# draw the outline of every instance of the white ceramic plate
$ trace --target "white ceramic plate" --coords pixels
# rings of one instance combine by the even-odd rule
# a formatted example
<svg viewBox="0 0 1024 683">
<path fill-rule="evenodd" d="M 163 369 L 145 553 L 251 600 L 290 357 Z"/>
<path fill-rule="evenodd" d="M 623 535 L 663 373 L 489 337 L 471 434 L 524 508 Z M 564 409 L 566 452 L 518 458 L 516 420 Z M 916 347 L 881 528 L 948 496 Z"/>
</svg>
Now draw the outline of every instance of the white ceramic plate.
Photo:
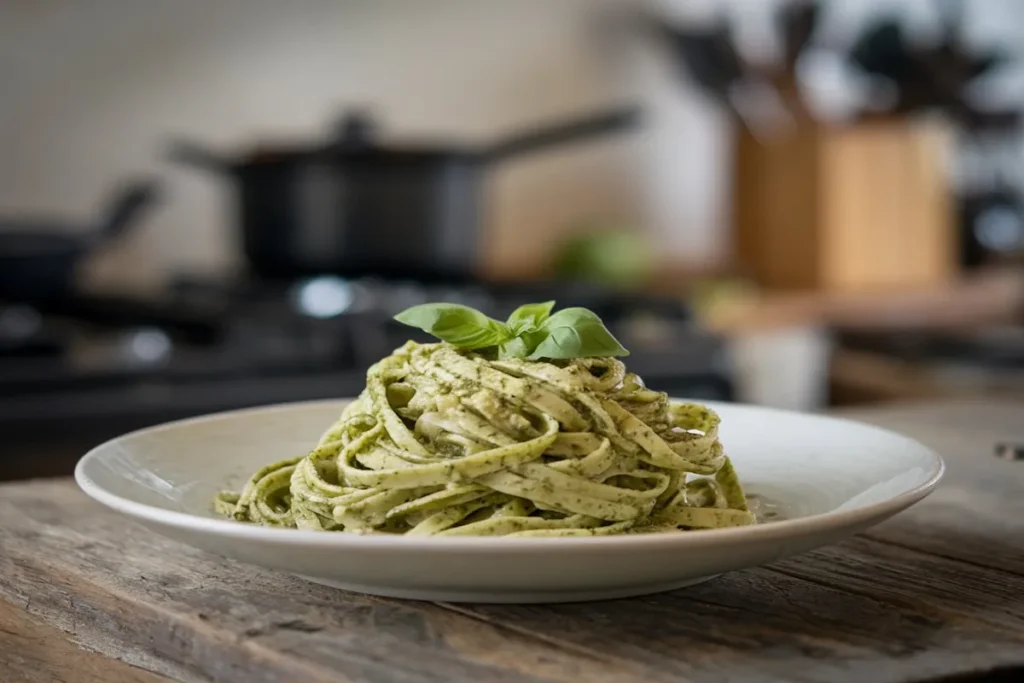
<svg viewBox="0 0 1024 683">
<path fill-rule="evenodd" d="M 724 572 L 769 562 L 841 539 L 893 515 L 926 496 L 935 486 L 943 473 L 943 461 L 927 447 L 900 435 L 851 421 L 748 406 L 708 403 L 722 416 L 721 437 L 749 493 L 762 499 L 762 512 L 772 517 L 757 526 L 680 533 L 581 538 L 410 538 L 264 528 L 214 517 L 209 501 L 218 489 L 240 487 L 251 473 L 264 464 L 307 451 L 344 406 L 345 401 L 320 401 L 229 412 L 167 424 L 127 434 L 91 450 L 76 466 L 76 481 L 89 496 L 166 536 L 209 552 L 351 590 L 401 598 L 483 602 L 557 602 L 622 597 L 675 589 Z"/>
</svg>

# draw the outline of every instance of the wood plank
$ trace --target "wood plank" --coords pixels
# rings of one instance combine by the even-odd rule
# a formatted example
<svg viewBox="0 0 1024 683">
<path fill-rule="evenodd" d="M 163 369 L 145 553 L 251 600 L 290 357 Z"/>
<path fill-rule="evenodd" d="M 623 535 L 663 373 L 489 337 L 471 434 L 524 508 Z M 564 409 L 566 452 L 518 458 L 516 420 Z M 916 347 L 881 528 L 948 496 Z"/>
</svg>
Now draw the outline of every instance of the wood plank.
<svg viewBox="0 0 1024 683">
<path fill-rule="evenodd" d="M 870 562 L 896 552 L 892 547 L 864 539 L 813 554 L 809 562 L 735 573 L 684 591 L 632 600 L 561 606 L 437 606 L 357 596 L 214 558 L 152 535 L 97 508 L 65 484 L 32 484 L 0 499 L 0 517 L 17 523 L 0 532 L 5 552 L 0 566 L 0 592 L 14 601 L 32 595 L 31 611 L 68 628 L 91 647 L 184 680 L 339 680 L 492 680 L 716 680 L 733 676 L 768 681 L 919 680 L 923 677 L 999 665 L 1024 665 L 1024 630 L 1015 629 L 1021 611 L 1009 585 L 990 589 L 969 584 L 969 600 L 983 599 L 971 612 L 945 594 L 955 576 L 950 561 L 923 555 L 913 572 L 941 580 L 935 588 L 907 581 L 896 558 L 874 571 Z M 833 585 L 830 563 L 841 560 L 842 576 L 864 572 L 858 583 Z M 875 594 L 865 595 L 863 587 L 882 582 Z M 983 611 L 995 606 L 1002 610 L 991 618 Z M 71 600 L 77 620 L 67 622 Z"/>
<path fill-rule="evenodd" d="M 360 596 L 220 559 L 156 536 L 89 501 L 67 480 L 0 486 L 0 608 L 0 644 L 23 659 L 0 658 L 0 679 L 28 666 L 25 652 L 55 655 L 37 668 L 54 679 L 82 680 L 100 665 L 93 651 L 109 657 L 118 675 L 156 676 L 124 680 L 263 681 L 634 681 L 918 681 L 1004 667 L 1008 672 L 1024 666 L 1024 513 L 1024 464 L 1001 461 L 991 456 L 991 440 L 1022 436 L 1020 406 L 960 404 L 932 409 L 900 408 L 870 418 L 930 443 L 948 456 L 949 479 L 931 499 L 860 537 L 764 568 L 732 573 L 686 590 L 629 600 L 557 606 L 433 605 Z"/>
<path fill-rule="evenodd" d="M 538 637 L 473 620 L 431 604 L 402 602 L 352 594 L 224 560 L 164 539 L 99 508 L 66 481 L 0 488 L 0 597 L 19 604 L 29 603 L 29 612 L 72 634 L 87 647 L 178 680 L 257 683 L 300 680 L 311 683 L 334 681 L 578 681 L 664 680 L 657 671 L 632 662 L 586 652 Z"/>
<path fill-rule="evenodd" d="M 84 650 L 71 641 L 59 630 L 30 615 L 22 608 L 0 599 L 0 672 L 3 681 L 27 683 L 170 683 L 170 679 L 151 673 L 97 653 Z"/>
<path fill-rule="evenodd" d="M 884 409 L 843 411 L 850 417 L 865 419 L 875 424 L 907 434 L 942 454 L 947 463 L 947 474 L 939 488 L 924 502 L 865 533 L 868 537 L 940 556 L 1024 575 L 1024 470 L 1024 461 L 1006 461 L 993 456 L 996 441 L 1024 442 L 1024 403 L 987 401 L 968 399 L 929 405 L 891 406 Z"/>
<path fill-rule="evenodd" d="M 827 547 L 773 564 L 771 570 L 877 600 L 902 606 L 949 620 L 965 620 L 988 624 L 1024 642 L 1024 577 L 1010 573 L 913 551 L 900 546 L 857 537 L 837 546 Z"/>
<path fill-rule="evenodd" d="M 1024 576 L 1024 496 L 1013 499 L 989 497 L 962 486 L 950 484 L 938 489 L 929 500 L 864 533 L 866 537 L 934 555 Z"/>
<path fill-rule="evenodd" d="M 656 669 L 698 680 L 719 680 L 731 676 L 744 680 L 857 681 L 908 681 L 996 666 L 1024 666 L 1024 621 L 1020 620 L 1021 604 L 1012 594 L 1024 588 L 1024 582 L 1004 586 L 992 595 L 975 586 L 967 598 L 986 597 L 977 607 L 959 605 L 955 592 L 943 599 L 927 586 L 928 574 L 935 568 L 924 559 L 913 568 L 921 577 L 915 584 L 889 566 L 886 571 L 865 570 L 854 591 L 834 580 L 824 558 L 808 567 L 793 559 L 799 575 L 784 563 L 780 570 L 767 568 L 733 573 L 683 591 L 631 600 L 586 605 L 530 606 L 450 606 L 487 621 L 646 663 Z M 829 551 L 842 559 L 848 551 L 845 543 Z M 995 595 L 1010 596 L 1011 605 L 1001 607 Z M 877 545 L 863 539 L 854 543 Z"/>
</svg>

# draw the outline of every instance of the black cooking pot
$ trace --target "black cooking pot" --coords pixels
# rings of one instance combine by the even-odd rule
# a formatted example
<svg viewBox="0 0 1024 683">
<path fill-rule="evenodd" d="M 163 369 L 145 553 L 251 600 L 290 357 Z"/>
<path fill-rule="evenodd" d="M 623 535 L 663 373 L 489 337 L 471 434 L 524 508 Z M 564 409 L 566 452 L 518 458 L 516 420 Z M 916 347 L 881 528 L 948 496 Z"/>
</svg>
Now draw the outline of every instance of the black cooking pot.
<svg viewBox="0 0 1024 683">
<path fill-rule="evenodd" d="M 0 300 L 37 303 L 60 300 L 71 294 L 76 270 L 83 257 L 97 247 L 122 235 L 135 223 L 143 210 L 154 201 L 157 191 L 156 182 L 135 180 L 117 191 L 104 215 L 95 225 L 80 229 L 50 219 L 38 218 L 0 219 Z"/>
<path fill-rule="evenodd" d="M 243 250 L 253 272 L 261 277 L 289 277 L 327 273 L 351 276 L 372 275 L 439 280 L 459 280 L 471 277 L 476 266 L 481 219 L 481 184 L 485 168 L 515 156 L 630 129 L 639 120 L 638 111 L 631 107 L 521 133 L 482 150 L 452 146 L 386 147 L 375 142 L 373 121 L 363 116 L 349 115 L 331 144 L 314 149 L 261 151 L 230 161 L 190 143 L 176 143 L 169 152 L 173 160 L 214 171 L 237 181 L 238 204 Z"/>
</svg>

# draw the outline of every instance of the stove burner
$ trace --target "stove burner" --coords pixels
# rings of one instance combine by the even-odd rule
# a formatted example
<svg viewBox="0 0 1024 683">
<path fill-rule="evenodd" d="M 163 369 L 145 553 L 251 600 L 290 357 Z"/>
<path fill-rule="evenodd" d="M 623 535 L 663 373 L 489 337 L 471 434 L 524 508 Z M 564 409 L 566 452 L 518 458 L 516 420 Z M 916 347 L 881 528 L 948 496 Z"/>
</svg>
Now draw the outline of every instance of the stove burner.
<svg viewBox="0 0 1024 683">
<path fill-rule="evenodd" d="M 87 447 L 125 431 L 171 419 L 265 403 L 355 395 L 364 388 L 366 368 L 408 340 L 431 341 L 431 337 L 391 320 L 393 315 L 408 306 L 429 301 L 447 301 L 471 306 L 502 320 L 521 303 L 556 299 L 559 306 L 583 306 L 594 310 L 632 353 L 628 363 L 653 388 L 686 397 L 729 400 L 732 389 L 721 341 L 695 328 L 686 306 L 676 300 L 610 292 L 589 287 L 546 283 L 451 286 L 366 279 L 349 280 L 327 276 L 293 281 L 208 282 L 194 279 L 177 281 L 156 301 L 84 294 L 39 308 L 0 302 L 0 439 L 9 455 L 0 457 L 0 480 L 4 479 L 5 457 L 31 457 L 42 448 L 65 454 L 64 475 Z M 43 472 L 26 460 L 16 477 Z"/>
</svg>

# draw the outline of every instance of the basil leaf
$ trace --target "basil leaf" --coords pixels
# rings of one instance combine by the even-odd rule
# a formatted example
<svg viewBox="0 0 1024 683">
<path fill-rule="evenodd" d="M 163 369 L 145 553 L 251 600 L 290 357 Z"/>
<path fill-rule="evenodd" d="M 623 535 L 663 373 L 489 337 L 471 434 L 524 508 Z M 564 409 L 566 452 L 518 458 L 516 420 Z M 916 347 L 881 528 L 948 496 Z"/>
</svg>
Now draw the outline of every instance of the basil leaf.
<svg viewBox="0 0 1024 683">
<path fill-rule="evenodd" d="M 525 358 L 530 352 L 526 344 L 522 338 L 516 337 L 502 344 L 499 349 L 499 358 L 503 360 L 508 359 L 518 359 Z"/>
<path fill-rule="evenodd" d="M 455 304 L 425 304 L 409 308 L 394 317 L 400 322 L 420 329 L 459 348 L 479 350 L 489 358 L 562 359 L 602 356 L 624 356 L 629 354 L 607 329 L 595 313 L 583 308 L 568 308 L 551 315 L 554 301 L 521 306 L 512 313 L 507 323 L 497 321 L 472 308 Z"/>
<path fill-rule="evenodd" d="M 409 308 L 395 316 L 396 321 L 422 330 L 457 347 L 467 349 L 479 349 L 499 345 L 511 339 L 513 335 L 506 325 L 487 316 L 472 308 L 456 304 L 423 304 Z"/>
<path fill-rule="evenodd" d="M 545 358 L 550 359 L 564 359 L 605 356 L 626 356 L 630 354 L 607 329 L 597 315 L 585 308 L 568 308 L 556 313 L 542 323 L 539 329 L 547 335 L 526 358 L 533 360 Z"/>
<path fill-rule="evenodd" d="M 539 330 L 528 330 L 521 333 L 516 337 L 502 344 L 499 353 L 499 357 L 503 359 L 515 358 L 522 359 L 527 358 L 548 335 L 547 333 Z"/>
<path fill-rule="evenodd" d="M 511 329 L 514 334 L 519 335 L 527 331 L 535 329 L 548 319 L 551 311 L 555 304 L 555 300 L 541 303 L 525 304 L 516 309 L 508 318 L 507 324 Z"/>
</svg>

